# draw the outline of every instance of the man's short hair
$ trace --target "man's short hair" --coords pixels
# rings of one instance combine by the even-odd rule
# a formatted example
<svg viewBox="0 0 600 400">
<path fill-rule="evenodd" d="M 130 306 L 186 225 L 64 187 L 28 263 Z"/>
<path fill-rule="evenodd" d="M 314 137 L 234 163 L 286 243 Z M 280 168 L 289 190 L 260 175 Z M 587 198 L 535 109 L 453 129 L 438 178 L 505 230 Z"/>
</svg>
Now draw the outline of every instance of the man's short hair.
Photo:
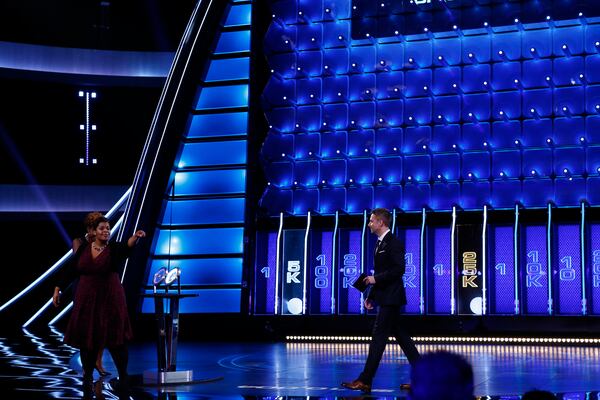
<svg viewBox="0 0 600 400">
<path fill-rule="evenodd" d="M 384 208 L 376 208 L 372 210 L 371 214 L 375 215 L 378 219 L 379 219 L 389 228 L 391 225 L 391 221 L 392 217 L 390 212 L 388 209 Z"/>
</svg>

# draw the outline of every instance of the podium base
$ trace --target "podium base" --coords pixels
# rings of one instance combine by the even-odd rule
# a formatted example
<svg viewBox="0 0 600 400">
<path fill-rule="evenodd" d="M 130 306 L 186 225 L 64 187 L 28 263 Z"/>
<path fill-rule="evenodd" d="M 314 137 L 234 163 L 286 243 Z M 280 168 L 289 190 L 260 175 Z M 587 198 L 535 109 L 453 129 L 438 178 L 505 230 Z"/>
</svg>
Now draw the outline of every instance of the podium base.
<svg viewBox="0 0 600 400">
<path fill-rule="evenodd" d="M 156 384 L 160 385 L 164 384 L 168 384 L 189 383 L 193 381 L 193 371 L 191 370 L 170 371 L 160 372 L 155 369 L 153 370 L 148 370 L 144 371 L 143 376 L 143 384 Z"/>
</svg>

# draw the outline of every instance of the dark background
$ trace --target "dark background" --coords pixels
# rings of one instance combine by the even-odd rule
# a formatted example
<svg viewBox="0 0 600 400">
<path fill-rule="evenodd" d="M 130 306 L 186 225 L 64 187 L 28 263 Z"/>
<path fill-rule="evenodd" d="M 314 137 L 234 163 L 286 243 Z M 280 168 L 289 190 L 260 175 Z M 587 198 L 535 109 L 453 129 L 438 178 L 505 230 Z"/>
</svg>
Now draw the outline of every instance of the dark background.
<svg viewBox="0 0 600 400">
<path fill-rule="evenodd" d="M 116 79 L 0 69 L 0 195 L 7 185 L 71 185 L 95 187 L 131 185 L 142 148 L 165 80 Z M 0 3 L 0 41 L 61 47 L 114 50 L 175 52 L 195 3 L 195 0 L 131 0 L 118 2 L 81 0 L 5 0 Z M 0 281 L 0 302 L 4 303 L 52 265 L 70 248 L 70 239 L 82 235 L 85 212 L 7 212 L 0 209 L 0 251 L 3 255 L 3 269 L 17 268 L 18 272 Z M 78 161 L 84 154 L 85 135 L 78 126 L 85 122 L 85 100 L 77 95 L 80 90 L 96 91 L 99 96 L 91 101 L 91 123 L 97 124 L 98 130 L 92 134 L 92 156 L 98 159 L 98 165 L 83 166 Z"/>
</svg>

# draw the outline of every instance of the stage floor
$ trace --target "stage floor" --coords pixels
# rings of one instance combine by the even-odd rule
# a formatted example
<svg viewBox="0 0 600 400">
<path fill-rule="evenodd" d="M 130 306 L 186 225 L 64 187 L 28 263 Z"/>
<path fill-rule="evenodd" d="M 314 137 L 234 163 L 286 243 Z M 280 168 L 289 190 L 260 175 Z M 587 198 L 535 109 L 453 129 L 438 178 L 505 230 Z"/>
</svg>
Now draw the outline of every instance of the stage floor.
<svg viewBox="0 0 600 400">
<path fill-rule="evenodd" d="M 368 344 L 254 343 L 199 343 L 181 342 L 178 354 L 178 369 L 192 369 L 196 379 L 220 378 L 212 382 L 159 388 L 135 386 L 128 399 L 197 399 L 220 398 L 260 400 L 282 396 L 306 396 L 318 398 L 355 397 L 361 394 L 340 387 L 340 381 L 356 379 L 366 359 Z M 423 352 L 443 349 L 461 354 L 470 361 L 474 369 L 476 395 L 494 399 L 519 399 L 519 395 L 534 388 L 560 393 L 559 399 L 600 399 L 600 353 L 600 349 L 593 347 L 474 345 L 419 345 L 419 350 Z M 80 369 L 76 350 L 62 344 L 60 333 L 55 331 L 40 333 L 24 332 L 22 336 L 0 337 L 0 389 L 6 399 L 82 399 Z M 406 398 L 407 394 L 400 390 L 400 384 L 409 382 L 410 366 L 396 345 L 389 345 L 374 382 L 371 397 Z M 145 369 L 156 368 L 155 343 L 137 343 L 130 346 L 129 370 L 132 375 L 141 374 Z M 96 384 L 96 398 L 117 399 L 108 378 Z M 114 376 L 116 372 L 107 351 L 104 364 Z"/>
</svg>

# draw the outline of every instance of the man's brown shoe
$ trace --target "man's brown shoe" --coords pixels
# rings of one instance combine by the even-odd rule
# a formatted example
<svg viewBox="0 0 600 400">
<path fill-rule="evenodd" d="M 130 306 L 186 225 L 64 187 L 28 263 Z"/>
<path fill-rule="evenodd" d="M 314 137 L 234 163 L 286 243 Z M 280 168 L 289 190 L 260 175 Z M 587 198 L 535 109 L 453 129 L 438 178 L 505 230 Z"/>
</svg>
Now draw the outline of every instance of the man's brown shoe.
<svg viewBox="0 0 600 400">
<path fill-rule="evenodd" d="M 404 383 L 400 385 L 400 389 L 403 390 L 408 391 L 412 388 L 411 387 L 410 383 Z"/>
<path fill-rule="evenodd" d="M 371 391 L 371 385 L 366 384 L 361 381 L 357 379 L 351 382 L 342 382 L 342 386 L 349 389 L 354 390 L 359 390 L 363 392 L 364 393 L 370 393 Z"/>
</svg>

